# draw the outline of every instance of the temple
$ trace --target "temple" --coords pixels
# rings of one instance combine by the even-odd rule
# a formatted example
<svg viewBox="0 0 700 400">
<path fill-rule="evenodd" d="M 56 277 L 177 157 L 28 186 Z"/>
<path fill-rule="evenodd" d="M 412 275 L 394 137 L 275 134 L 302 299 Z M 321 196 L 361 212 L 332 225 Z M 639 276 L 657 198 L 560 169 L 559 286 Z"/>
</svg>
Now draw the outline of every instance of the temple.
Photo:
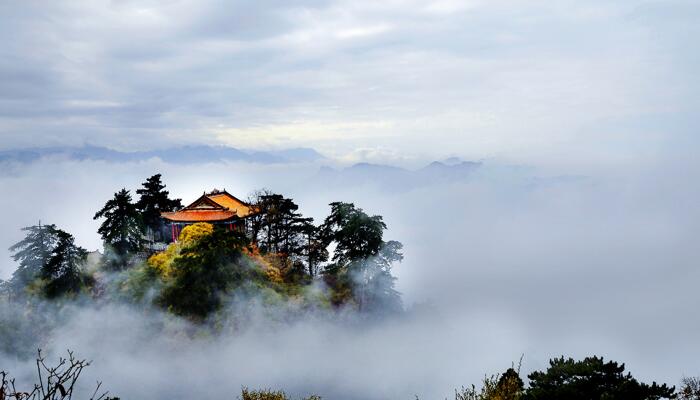
<svg viewBox="0 0 700 400">
<path fill-rule="evenodd" d="M 241 232 L 245 232 L 245 219 L 249 216 L 253 214 L 253 208 L 247 203 L 225 191 L 214 190 L 209 193 L 205 193 L 191 204 L 177 211 L 160 213 L 163 219 L 169 234 L 171 241 L 176 241 L 181 231 L 185 226 L 199 222 L 205 222 L 216 225 L 222 226 L 230 230 L 237 230 Z"/>
</svg>

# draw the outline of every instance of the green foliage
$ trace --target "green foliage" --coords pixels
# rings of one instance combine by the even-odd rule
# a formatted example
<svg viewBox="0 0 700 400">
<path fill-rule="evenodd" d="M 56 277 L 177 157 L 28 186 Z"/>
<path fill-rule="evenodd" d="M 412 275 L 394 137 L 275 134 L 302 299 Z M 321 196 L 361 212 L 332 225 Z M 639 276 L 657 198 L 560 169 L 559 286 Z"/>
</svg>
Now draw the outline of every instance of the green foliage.
<svg viewBox="0 0 700 400">
<path fill-rule="evenodd" d="M 330 204 L 331 208 L 331 213 L 325 220 L 321 227 L 325 239 L 328 244 L 335 242 L 336 246 L 332 261 L 338 264 L 346 264 L 354 260 L 364 259 L 377 255 L 383 246 L 383 232 L 387 227 L 380 215 L 370 216 L 352 203 L 335 202 Z"/>
<path fill-rule="evenodd" d="M 304 218 L 298 211 L 299 207 L 294 201 L 279 194 L 275 194 L 267 191 L 260 191 L 251 198 L 252 207 L 257 211 L 248 218 L 252 240 L 256 243 L 263 253 L 279 254 L 286 258 L 301 262 L 302 257 L 306 259 L 309 267 L 309 275 L 313 275 L 319 262 L 325 261 L 323 249 L 318 244 L 317 228 L 313 224 L 313 218 Z"/>
<path fill-rule="evenodd" d="M 549 400 L 559 399 L 582 400 L 598 399 L 605 400 L 653 400 L 665 398 L 674 398 L 674 387 L 668 388 L 666 384 L 658 385 L 655 381 L 650 385 L 638 382 L 630 373 L 624 374 L 625 366 L 612 361 L 606 362 L 601 357 L 588 357 L 581 361 L 559 358 L 550 360 L 550 367 L 545 372 L 537 371 L 529 374 L 530 384 L 523 398 L 525 400 Z"/>
<path fill-rule="evenodd" d="M 331 213 L 320 227 L 325 245 L 336 244 L 331 264 L 325 268 L 326 281 L 334 290 L 333 300 L 336 304 L 347 302 L 350 292 L 354 301 L 362 311 L 372 312 L 387 311 L 397 311 L 401 309 L 400 294 L 394 289 L 395 279 L 391 273 L 392 264 L 403 259 L 401 243 L 396 241 L 384 242 L 383 234 L 387 227 L 380 216 L 370 216 L 353 204 L 336 202 L 331 204 Z"/>
<path fill-rule="evenodd" d="M 221 295 L 243 281 L 246 275 L 247 269 L 237 262 L 241 255 L 241 250 L 246 244 L 245 238 L 237 232 L 229 232 L 222 229 L 216 229 L 209 235 L 204 236 L 189 246 L 182 248 L 179 256 L 173 261 L 172 270 L 172 279 L 165 285 L 158 299 L 159 304 L 176 314 L 197 319 L 203 319 L 222 305 Z"/>
<path fill-rule="evenodd" d="M 94 215 L 93 219 L 105 218 L 98 230 L 105 244 L 105 248 L 107 263 L 111 268 L 118 269 L 125 267 L 128 261 L 128 255 L 139 250 L 143 243 L 143 235 L 144 229 L 141 216 L 132 201 L 131 195 L 125 188 L 118 192 Z"/>
<path fill-rule="evenodd" d="M 16 296 L 24 293 L 26 287 L 32 282 L 39 277 L 41 270 L 48 261 L 51 256 L 52 251 L 58 241 L 58 230 L 55 225 L 39 225 L 32 226 L 21 228 L 26 234 L 24 239 L 10 247 L 9 250 L 14 253 L 12 257 L 14 261 L 20 263 L 11 278 L 7 283 L 8 288 L 11 293 Z"/>
<path fill-rule="evenodd" d="M 247 388 L 243 388 L 241 395 L 241 400 L 288 400 L 288 398 L 283 391 L 273 391 L 268 389 L 260 390 L 250 390 Z"/>
<path fill-rule="evenodd" d="M 161 174 L 157 174 L 152 176 L 142 183 L 142 188 L 135 191 L 140 197 L 135 206 L 140 213 L 145 227 L 149 229 L 151 233 L 155 235 L 154 239 L 160 239 L 160 235 L 163 225 L 161 217 L 161 212 L 171 211 L 182 208 L 181 199 L 169 199 L 169 194 L 161 180 Z"/>
<path fill-rule="evenodd" d="M 70 234 L 58 228 L 54 225 L 38 225 L 22 228 L 26 233 L 25 238 L 10 248 L 14 253 L 12 258 L 20 264 L 7 285 L 10 294 L 16 296 L 34 292 L 38 292 L 50 298 L 59 297 L 68 294 L 74 294 L 79 292 L 90 283 L 91 279 L 82 271 L 81 266 L 85 261 L 87 254 L 86 250 L 76 245 L 74 237 Z"/>
<path fill-rule="evenodd" d="M 158 271 L 145 262 L 123 271 L 114 280 L 112 285 L 108 288 L 110 291 L 109 295 L 118 300 L 122 300 L 127 302 L 149 304 L 154 295 L 159 292 L 162 285 Z"/>
<path fill-rule="evenodd" d="M 81 247 L 77 246 L 73 236 L 66 232 L 58 230 L 57 235 L 58 240 L 51 253 L 50 257 L 41 269 L 41 277 L 45 281 L 44 290 L 44 294 L 49 298 L 53 298 L 69 294 L 74 294 L 80 292 L 89 282 L 89 278 L 81 271 L 80 267 L 87 257 L 87 251 Z"/>
<path fill-rule="evenodd" d="M 468 388 L 463 387 L 459 390 L 455 390 L 455 400 L 517 400 L 521 398 L 524 388 L 524 384 L 517 371 L 513 368 L 509 368 L 505 373 L 498 375 L 486 376 L 483 381 L 482 386 L 479 390 L 473 385 Z"/>
<path fill-rule="evenodd" d="M 242 391 L 240 399 L 243 400 L 291 400 L 283 391 L 275 391 L 267 389 L 263 390 L 250 390 L 244 387 Z M 322 398 L 316 395 L 312 395 L 301 400 L 321 400 Z"/>
</svg>

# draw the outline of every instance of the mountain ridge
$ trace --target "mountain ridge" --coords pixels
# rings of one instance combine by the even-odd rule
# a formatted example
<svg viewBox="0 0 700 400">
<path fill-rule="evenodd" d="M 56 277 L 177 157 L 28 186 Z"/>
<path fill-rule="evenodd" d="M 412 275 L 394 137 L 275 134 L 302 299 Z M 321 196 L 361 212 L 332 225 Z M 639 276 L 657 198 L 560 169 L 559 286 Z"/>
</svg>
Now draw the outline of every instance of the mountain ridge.
<svg viewBox="0 0 700 400">
<path fill-rule="evenodd" d="M 76 146 L 32 147 L 4 150 L 0 150 L 0 162 L 7 162 L 30 163 L 51 157 L 62 157 L 71 160 L 83 161 L 88 160 L 114 162 L 142 161 L 157 158 L 169 163 L 178 164 L 196 164 L 209 162 L 232 161 L 241 161 L 266 164 L 297 162 L 312 162 L 327 159 L 314 149 L 301 147 L 278 150 L 263 151 L 242 149 L 226 146 L 194 145 L 188 145 L 151 150 L 135 151 L 121 151 L 102 146 L 84 145 Z"/>
</svg>

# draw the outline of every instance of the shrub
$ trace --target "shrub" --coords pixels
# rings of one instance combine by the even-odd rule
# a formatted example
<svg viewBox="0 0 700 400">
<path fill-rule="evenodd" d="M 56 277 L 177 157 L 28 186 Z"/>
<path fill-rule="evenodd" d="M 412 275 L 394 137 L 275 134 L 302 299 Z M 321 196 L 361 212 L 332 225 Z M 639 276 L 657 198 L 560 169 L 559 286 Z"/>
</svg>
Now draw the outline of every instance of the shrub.
<svg viewBox="0 0 700 400">
<path fill-rule="evenodd" d="M 262 390 L 254 390 L 252 391 L 244 387 L 241 394 L 241 400 L 291 400 L 283 391 L 273 391 L 268 389 Z M 312 395 L 301 399 L 304 400 L 321 400 L 322 398 L 316 395 Z"/>
</svg>

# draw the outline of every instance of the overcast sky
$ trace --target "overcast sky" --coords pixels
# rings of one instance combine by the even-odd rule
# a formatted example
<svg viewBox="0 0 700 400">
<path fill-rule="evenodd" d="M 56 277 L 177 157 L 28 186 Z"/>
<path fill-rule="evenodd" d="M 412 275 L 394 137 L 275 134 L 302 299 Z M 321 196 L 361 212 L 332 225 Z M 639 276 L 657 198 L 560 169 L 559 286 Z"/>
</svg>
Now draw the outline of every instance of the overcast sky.
<svg viewBox="0 0 700 400">
<path fill-rule="evenodd" d="M 582 159 L 613 163 L 643 160 L 660 155 L 689 157 L 697 117 L 700 61 L 700 7 L 695 0 L 631 1 L 482 1 L 478 0 L 400 1 L 311 0 L 307 1 L 113 1 L 0 2 L 0 148 L 88 143 L 122 149 L 155 148 L 190 143 L 224 144 L 252 148 L 309 146 L 337 158 L 379 160 L 457 155 L 474 158 L 498 157 L 528 161 L 541 159 L 570 162 Z"/>
</svg>

